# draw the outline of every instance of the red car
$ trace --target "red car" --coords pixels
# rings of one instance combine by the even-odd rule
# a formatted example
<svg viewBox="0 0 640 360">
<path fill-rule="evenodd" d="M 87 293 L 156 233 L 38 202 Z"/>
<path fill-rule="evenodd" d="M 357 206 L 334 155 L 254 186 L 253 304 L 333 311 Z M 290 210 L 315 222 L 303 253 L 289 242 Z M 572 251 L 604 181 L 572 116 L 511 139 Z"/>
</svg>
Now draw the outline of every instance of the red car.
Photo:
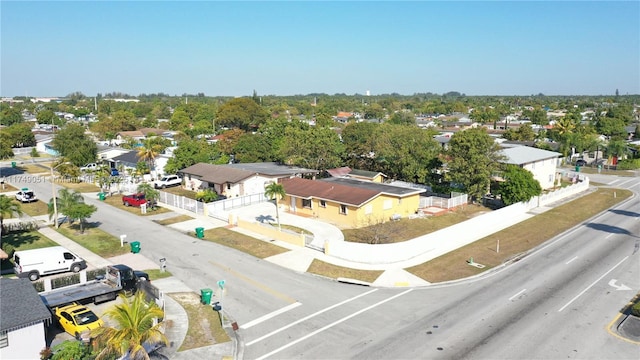
<svg viewBox="0 0 640 360">
<path fill-rule="evenodd" d="M 143 193 L 139 193 L 135 194 L 129 195 L 124 195 L 122 198 L 122 202 L 124 206 L 132 206 L 139 207 L 143 204 L 146 204 L 147 202 Z"/>
</svg>

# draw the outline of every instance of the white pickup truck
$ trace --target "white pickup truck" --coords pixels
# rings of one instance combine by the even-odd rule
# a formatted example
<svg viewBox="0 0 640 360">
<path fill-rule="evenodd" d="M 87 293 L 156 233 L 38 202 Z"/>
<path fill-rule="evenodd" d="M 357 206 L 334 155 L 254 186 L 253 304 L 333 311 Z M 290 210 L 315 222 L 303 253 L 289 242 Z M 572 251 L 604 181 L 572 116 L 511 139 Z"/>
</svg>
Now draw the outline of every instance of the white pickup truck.
<svg viewBox="0 0 640 360">
<path fill-rule="evenodd" d="M 154 182 L 154 186 L 156 189 L 160 188 L 164 188 L 173 186 L 177 186 L 182 184 L 182 180 L 179 176 L 175 175 L 165 175 L 159 180 Z"/>
</svg>

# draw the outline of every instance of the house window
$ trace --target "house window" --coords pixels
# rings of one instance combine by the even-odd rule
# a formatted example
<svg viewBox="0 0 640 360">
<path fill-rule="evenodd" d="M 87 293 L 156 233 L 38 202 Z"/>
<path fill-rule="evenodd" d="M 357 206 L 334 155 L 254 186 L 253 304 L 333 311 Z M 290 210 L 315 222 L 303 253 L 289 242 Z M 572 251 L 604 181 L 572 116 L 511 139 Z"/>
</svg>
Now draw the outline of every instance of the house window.
<svg viewBox="0 0 640 360">
<path fill-rule="evenodd" d="M 373 209 L 371 204 L 367 204 L 369 205 L 366 205 L 364 209 L 365 215 L 369 215 L 373 213 Z"/>
<path fill-rule="evenodd" d="M 311 209 L 312 207 L 311 203 L 311 199 L 302 199 L 302 206 L 303 208 L 307 208 Z"/>
<path fill-rule="evenodd" d="M 326 208 L 326 201 L 324 200 L 320 200 L 320 207 Z"/>
<path fill-rule="evenodd" d="M 6 332 L 2 332 L 4 333 L 0 333 L 0 348 L 8 347 L 9 343 L 8 342 L 8 333 Z"/>
<path fill-rule="evenodd" d="M 549 179 L 548 180 L 549 182 L 553 182 L 554 180 L 553 178 L 553 174 L 549 174 Z"/>
<path fill-rule="evenodd" d="M 383 208 L 384 210 L 388 210 L 392 208 L 393 207 L 392 202 L 392 200 L 385 200 L 383 204 Z"/>
<path fill-rule="evenodd" d="M 340 212 L 338 213 L 345 215 L 347 214 L 347 206 L 341 204 L 340 207 Z"/>
</svg>

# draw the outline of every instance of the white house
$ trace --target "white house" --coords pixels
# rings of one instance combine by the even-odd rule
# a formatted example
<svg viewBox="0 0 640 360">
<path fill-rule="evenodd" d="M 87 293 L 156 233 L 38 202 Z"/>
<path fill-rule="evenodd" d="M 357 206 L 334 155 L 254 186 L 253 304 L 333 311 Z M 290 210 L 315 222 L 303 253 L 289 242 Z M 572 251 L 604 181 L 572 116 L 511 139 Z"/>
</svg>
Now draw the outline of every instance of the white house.
<svg viewBox="0 0 640 360">
<path fill-rule="evenodd" d="M 40 359 L 40 351 L 46 348 L 45 327 L 51 324 L 51 314 L 28 279 L 16 279 L 0 278 L 0 359 Z"/>
<path fill-rule="evenodd" d="M 501 145 L 504 147 L 500 152 L 506 159 L 502 161 L 504 163 L 517 165 L 531 172 L 536 180 L 540 183 L 542 189 L 554 188 L 557 170 L 558 159 L 562 154 L 550 151 L 527 146 L 511 145 Z"/>
</svg>

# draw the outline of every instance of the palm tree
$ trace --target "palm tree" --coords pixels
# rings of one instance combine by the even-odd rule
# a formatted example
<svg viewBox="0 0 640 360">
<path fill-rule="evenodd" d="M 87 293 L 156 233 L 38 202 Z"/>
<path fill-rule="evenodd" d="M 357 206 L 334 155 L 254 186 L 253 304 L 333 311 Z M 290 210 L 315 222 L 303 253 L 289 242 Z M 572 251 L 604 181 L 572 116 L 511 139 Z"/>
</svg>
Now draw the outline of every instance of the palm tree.
<svg viewBox="0 0 640 360">
<path fill-rule="evenodd" d="M 145 194 L 145 198 L 152 208 L 155 208 L 156 203 L 159 198 L 159 191 L 154 188 L 150 183 L 141 183 L 137 188 L 137 192 Z"/>
<path fill-rule="evenodd" d="M 81 193 L 76 190 L 72 192 L 69 189 L 63 188 L 58 191 L 58 197 L 56 197 L 56 205 L 58 214 L 62 214 L 68 217 L 70 211 L 75 205 L 80 203 L 84 203 L 84 199 Z M 55 210 L 53 204 L 53 198 L 51 198 L 48 204 L 48 212 L 50 221 L 55 215 Z M 58 227 L 60 224 L 58 222 Z"/>
<path fill-rule="evenodd" d="M 116 325 L 116 327 L 103 326 L 94 330 L 91 335 L 95 335 L 100 350 L 95 360 L 110 359 L 114 356 L 119 357 L 126 355 L 132 359 L 150 359 L 144 345 L 168 344 L 168 340 L 161 331 L 162 323 L 154 324 L 155 319 L 164 318 L 164 313 L 155 302 L 147 303 L 144 298 L 144 291 L 138 291 L 131 301 L 123 294 L 119 295 L 123 303 L 111 307 L 105 313 Z"/>
<path fill-rule="evenodd" d="M 143 161 L 147 163 L 150 171 L 153 171 L 155 167 L 155 158 L 163 151 L 163 146 L 156 141 L 155 138 L 151 138 L 143 140 L 143 146 L 138 149 L 138 157 Z"/>
<path fill-rule="evenodd" d="M 8 217 L 15 214 L 19 216 L 23 214 L 21 210 L 20 205 L 11 198 L 10 198 L 5 195 L 0 195 L 0 236 L 4 236 L 4 230 L 3 221 L 5 216 Z M 0 245 L 1 247 L 1 242 Z"/>
<path fill-rule="evenodd" d="M 285 197 L 286 193 L 283 185 L 275 182 L 273 182 L 265 187 L 265 196 L 272 200 L 276 199 L 275 200 L 277 221 L 279 230 L 281 229 L 279 217 L 278 202 L 278 196 L 281 199 Z"/>
</svg>

